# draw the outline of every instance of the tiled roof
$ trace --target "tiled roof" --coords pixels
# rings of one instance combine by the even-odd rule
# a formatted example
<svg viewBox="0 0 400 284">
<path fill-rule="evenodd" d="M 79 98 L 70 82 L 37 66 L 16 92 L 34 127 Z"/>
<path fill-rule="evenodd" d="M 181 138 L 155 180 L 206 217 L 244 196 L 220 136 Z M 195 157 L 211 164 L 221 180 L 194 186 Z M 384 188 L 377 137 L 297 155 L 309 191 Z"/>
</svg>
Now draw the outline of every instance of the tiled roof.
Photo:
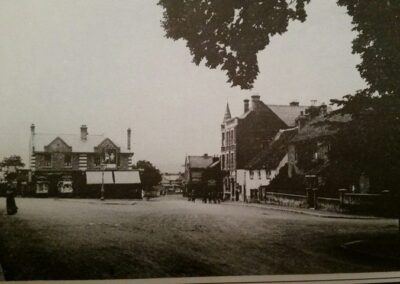
<svg viewBox="0 0 400 284">
<path fill-rule="evenodd" d="M 277 168 L 280 162 L 285 156 L 287 153 L 287 148 L 291 139 L 297 134 L 298 128 L 292 128 L 290 129 L 280 130 L 276 135 L 274 139 L 267 148 L 260 153 L 260 154 L 255 157 L 247 164 L 245 168 L 250 169 L 259 169 L 263 168 L 271 170 Z"/>
<path fill-rule="evenodd" d="M 264 102 L 260 101 L 259 100 L 259 105 L 263 108 L 267 107 L 277 116 L 289 127 L 294 127 L 296 124 L 296 118 L 300 115 L 302 111 L 305 113 L 305 110 L 310 106 L 301 106 L 281 105 L 277 105 L 265 104 Z M 239 119 L 244 119 L 253 111 L 251 108 L 250 110 L 244 113 L 237 117 Z M 228 119 L 225 121 L 230 121 L 236 118 L 235 116 L 234 118 Z"/>
<path fill-rule="evenodd" d="M 304 113 L 305 111 L 308 107 L 309 106 L 305 106 L 277 105 L 272 105 L 268 104 L 267 106 L 284 122 L 285 122 L 288 127 L 294 127 L 296 124 L 296 119 L 300 114 L 303 110 Z"/>
<path fill-rule="evenodd" d="M 213 163 L 213 157 L 209 156 L 188 156 L 188 161 L 190 169 L 191 168 L 205 169 L 206 168 Z"/>
<path fill-rule="evenodd" d="M 302 128 L 296 136 L 292 140 L 292 142 L 298 142 L 331 135 L 337 132 L 337 128 L 334 127 L 335 125 L 338 126 L 351 120 L 351 115 L 345 114 L 347 115 L 337 114 L 331 114 L 333 115 L 318 116 L 314 118 Z"/>
<path fill-rule="evenodd" d="M 87 140 L 82 140 L 79 134 L 55 134 L 39 133 L 35 133 L 33 137 L 33 144 L 35 151 L 44 151 L 44 147 L 47 146 L 54 140 L 58 137 L 62 139 L 68 146 L 72 147 L 72 151 L 78 153 L 84 153 L 93 152 L 95 147 L 97 146 L 107 138 L 103 135 L 87 135 Z M 123 146 L 118 144 L 111 140 L 116 146 L 120 147 L 121 152 L 131 152 L 127 148 Z"/>
</svg>

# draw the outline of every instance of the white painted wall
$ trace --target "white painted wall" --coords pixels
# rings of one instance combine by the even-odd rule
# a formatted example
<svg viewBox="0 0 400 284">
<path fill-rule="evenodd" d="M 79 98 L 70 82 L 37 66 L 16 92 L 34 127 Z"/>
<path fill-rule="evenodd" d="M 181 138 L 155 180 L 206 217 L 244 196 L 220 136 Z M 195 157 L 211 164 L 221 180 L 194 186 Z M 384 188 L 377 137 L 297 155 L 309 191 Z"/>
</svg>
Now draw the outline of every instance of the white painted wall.
<svg viewBox="0 0 400 284">
<path fill-rule="evenodd" d="M 270 181 L 276 177 L 279 173 L 280 169 L 288 162 L 288 155 L 286 154 L 279 164 L 277 168 L 273 170 L 269 173 L 264 169 L 257 170 L 253 170 L 253 175 L 250 174 L 250 170 L 240 169 L 237 170 L 237 182 L 241 189 L 241 201 L 245 201 L 244 190 L 244 185 L 246 188 L 246 196 L 248 201 L 250 197 L 250 193 L 252 189 L 257 189 L 261 186 L 265 186 L 269 185 Z"/>
<path fill-rule="evenodd" d="M 250 175 L 250 170 L 246 170 L 242 169 L 241 170 L 237 170 L 237 182 L 241 188 L 242 189 L 241 194 L 241 200 L 243 201 L 245 200 L 244 195 L 244 185 L 246 188 L 246 196 L 248 200 L 250 197 L 250 193 L 251 189 L 257 189 L 261 186 L 265 186 L 269 184 L 270 180 L 265 169 L 257 170 L 253 170 L 253 176 Z"/>
</svg>

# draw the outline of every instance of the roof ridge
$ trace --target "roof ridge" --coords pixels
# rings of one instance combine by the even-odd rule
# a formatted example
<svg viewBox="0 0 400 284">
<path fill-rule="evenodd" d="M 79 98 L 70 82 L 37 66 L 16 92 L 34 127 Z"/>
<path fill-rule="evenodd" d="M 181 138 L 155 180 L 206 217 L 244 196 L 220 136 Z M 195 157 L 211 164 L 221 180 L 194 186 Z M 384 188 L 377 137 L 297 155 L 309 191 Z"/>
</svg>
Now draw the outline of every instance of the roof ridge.
<svg viewBox="0 0 400 284">
<path fill-rule="evenodd" d="M 80 134 L 68 133 L 49 133 L 41 132 L 37 132 L 33 134 L 38 135 L 36 134 L 45 135 L 53 135 L 60 136 L 58 135 L 73 136 L 80 136 Z M 105 136 L 105 134 L 86 134 L 89 136 Z"/>
<path fill-rule="evenodd" d="M 280 104 L 265 104 L 268 106 L 277 106 L 292 107 L 309 107 L 309 105 L 295 105 L 295 106 Z"/>
</svg>

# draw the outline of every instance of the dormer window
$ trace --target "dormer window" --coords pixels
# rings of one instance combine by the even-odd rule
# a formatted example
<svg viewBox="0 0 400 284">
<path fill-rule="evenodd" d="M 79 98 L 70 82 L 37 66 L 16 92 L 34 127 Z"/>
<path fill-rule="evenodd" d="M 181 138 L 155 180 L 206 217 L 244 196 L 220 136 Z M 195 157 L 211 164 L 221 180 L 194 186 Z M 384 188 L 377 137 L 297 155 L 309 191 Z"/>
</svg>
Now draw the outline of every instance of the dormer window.
<svg viewBox="0 0 400 284">
<path fill-rule="evenodd" d="M 65 154 L 64 157 L 64 166 L 67 167 L 71 167 L 72 163 L 71 165 L 72 159 L 71 154 L 67 153 L 69 154 Z"/>
<path fill-rule="evenodd" d="M 44 155 L 44 166 L 47 167 L 51 167 L 51 154 L 47 153 L 45 154 Z"/>
<path fill-rule="evenodd" d="M 101 164 L 101 156 L 100 154 L 96 154 L 94 158 L 94 162 L 95 166 L 100 166 Z"/>
</svg>

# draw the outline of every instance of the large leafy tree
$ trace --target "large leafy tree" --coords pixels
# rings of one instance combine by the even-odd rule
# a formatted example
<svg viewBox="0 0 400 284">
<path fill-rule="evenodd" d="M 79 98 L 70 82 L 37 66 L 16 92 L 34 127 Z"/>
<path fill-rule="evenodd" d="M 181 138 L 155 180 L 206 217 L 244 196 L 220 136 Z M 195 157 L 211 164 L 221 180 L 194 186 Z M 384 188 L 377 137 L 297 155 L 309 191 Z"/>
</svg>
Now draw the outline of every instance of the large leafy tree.
<svg viewBox="0 0 400 284">
<path fill-rule="evenodd" d="M 152 190 L 152 187 L 159 184 L 162 178 L 160 171 L 154 166 L 151 162 L 143 160 L 141 160 L 137 162 L 136 166 L 140 171 L 140 173 L 141 181 L 146 192 Z"/>
<path fill-rule="evenodd" d="M 400 95 L 400 52 L 400 1 L 396 0 L 338 0 L 338 4 L 347 8 L 348 13 L 352 18 L 353 30 L 357 32 L 357 36 L 353 41 L 353 53 L 358 53 L 361 57 L 362 61 L 357 67 L 361 75 L 366 81 L 369 87 L 368 89 L 369 93 L 377 92 L 381 95 L 387 94 Z"/>
<path fill-rule="evenodd" d="M 384 190 L 398 191 L 398 185 L 400 181 L 400 149 L 399 145 L 400 139 L 400 96 L 394 95 L 386 95 L 382 96 L 370 95 L 369 90 L 363 90 L 352 96 L 347 96 L 342 100 L 334 102 L 342 106 L 339 113 L 348 113 L 352 115 L 352 120 L 342 125 L 333 140 L 330 156 L 331 161 L 339 169 L 343 169 L 347 175 L 353 178 L 355 184 L 357 183 L 357 179 L 360 175 L 364 174 L 370 177 L 372 189 L 378 192 Z"/>
<path fill-rule="evenodd" d="M 366 1 L 350 0 L 339 0 L 338 4 L 347 8 L 348 13 L 353 19 L 354 30 L 358 33 L 353 42 L 353 52 L 361 56 L 361 63 L 356 66 L 358 70 L 367 83 L 367 88 L 360 90 L 353 95 L 347 95 L 341 100 L 331 100 L 342 108 L 338 111 L 343 114 L 351 114 L 352 120 L 341 128 L 333 144 L 331 155 L 332 161 L 346 169 L 348 173 L 356 177 L 364 173 L 371 178 L 372 186 L 378 191 L 386 189 L 398 190 L 400 166 L 400 54 L 400 0 L 370 0 Z"/>
<path fill-rule="evenodd" d="M 3 167 L 14 167 L 16 168 L 25 166 L 24 165 L 24 163 L 22 161 L 21 157 L 17 155 L 11 155 L 11 156 L 3 158 L 4 159 L 0 162 L 0 166 Z"/>
<path fill-rule="evenodd" d="M 185 40 L 190 51 L 193 56 L 193 61 L 197 66 L 204 60 L 206 66 L 213 69 L 219 67 L 227 74 L 229 83 L 233 86 L 239 86 L 243 89 L 251 89 L 259 71 L 257 57 L 257 53 L 262 50 L 269 44 L 271 36 L 286 32 L 290 20 L 298 20 L 302 21 L 306 20 L 305 5 L 311 0 L 261 0 L 257 1 L 239 0 L 160 0 L 158 4 L 164 7 L 164 16 L 162 24 L 166 32 L 166 36 L 175 40 L 181 39 Z"/>
<path fill-rule="evenodd" d="M 3 159 L 0 163 L 0 167 L 2 167 L 6 174 L 6 179 L 9 181 L 15 181 L 17 178 L 17 174 L 16 170 L 19 168 L 24 167 L 24 163 L 22 161 L 21 157 L 17 155 L 11 155 L 11 156 L 3 158 Z"/>
</svg>

